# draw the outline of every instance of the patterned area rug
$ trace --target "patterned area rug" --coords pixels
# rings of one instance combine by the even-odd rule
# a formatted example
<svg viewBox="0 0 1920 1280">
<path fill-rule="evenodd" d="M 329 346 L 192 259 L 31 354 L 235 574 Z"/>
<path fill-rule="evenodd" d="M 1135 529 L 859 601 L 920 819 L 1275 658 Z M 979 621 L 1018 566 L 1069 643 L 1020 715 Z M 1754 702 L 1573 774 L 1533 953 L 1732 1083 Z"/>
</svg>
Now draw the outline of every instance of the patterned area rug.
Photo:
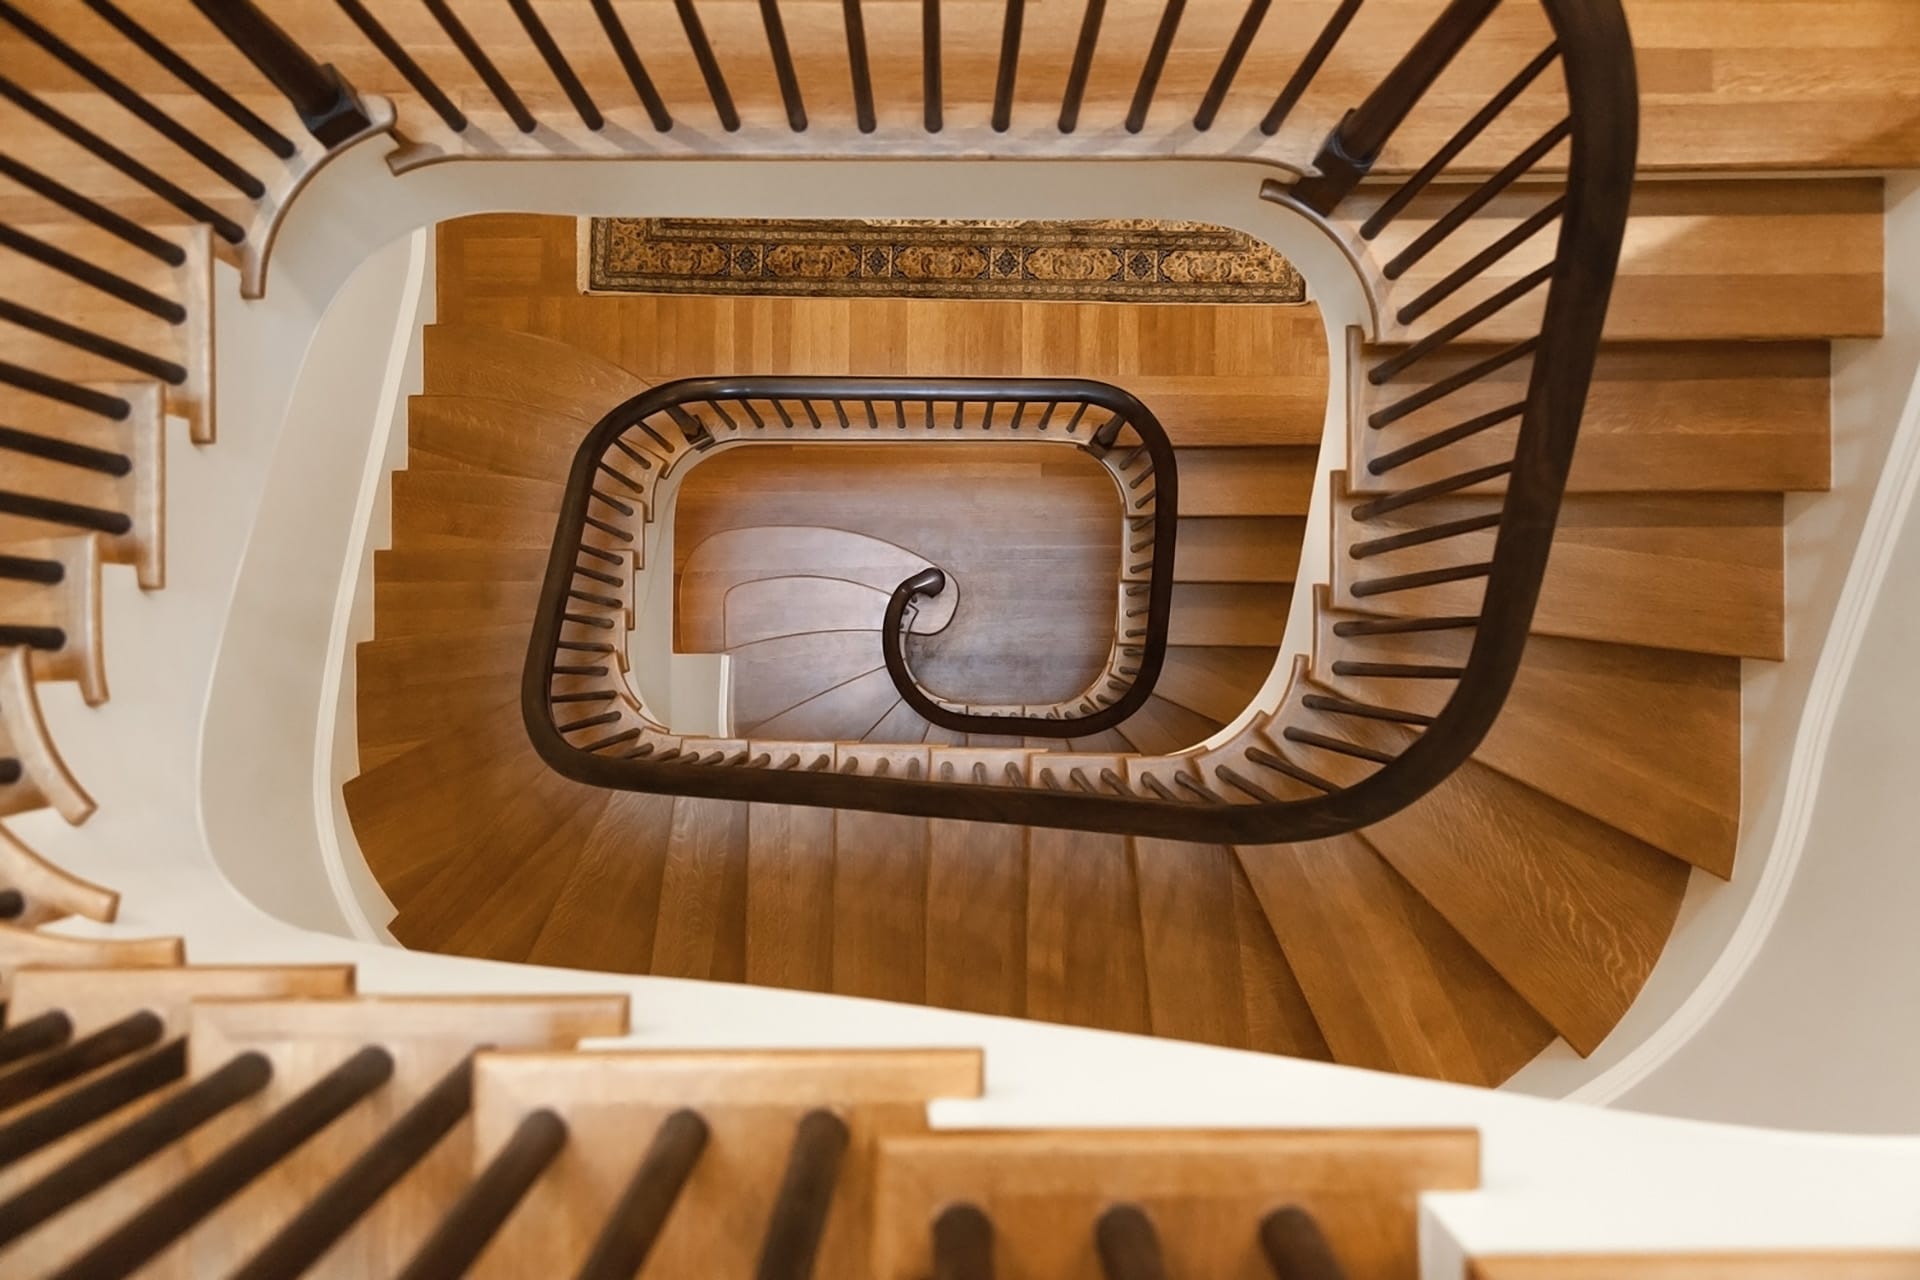
<svg viewBox="0 0 1920 1280">
<path fill-rule="evenodd" d="M 1140 221 L 923 221 L 592 218 L 587 291 L 690 294 L 1296 304 L 1307 300 L 1299 271 L 1271 248 L 1243 233 L 1208 224 Z"/>
</svg>

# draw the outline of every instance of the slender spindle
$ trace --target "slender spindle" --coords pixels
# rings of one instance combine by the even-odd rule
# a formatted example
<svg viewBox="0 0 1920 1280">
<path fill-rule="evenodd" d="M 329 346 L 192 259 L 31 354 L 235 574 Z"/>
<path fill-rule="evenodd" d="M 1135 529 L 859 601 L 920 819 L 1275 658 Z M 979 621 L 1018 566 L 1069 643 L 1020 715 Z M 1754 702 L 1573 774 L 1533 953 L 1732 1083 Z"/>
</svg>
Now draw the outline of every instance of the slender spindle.
<svg viewBox="0 0 1920 1280">
<path fill-rule="evenodd" d="M 569 1136 L 566 1124 L 551 1110 L 540 1110 L 527 1115 L 400 1273 L 400 1280 L 455 1280 L 465 1274 L 535 1182 L 561 1150 Z"/>
<path fill-rule="evenodd" d="M 847 38 L 851 80 L 855 103 L 857 126 L 862 133 L 874 132 L 877 126 L 864 19 L 859 0 L 842 0 L 843 15 Z"/>
<path fill-rule="evenodd" d="M 265 184 L 154 105 L 136 91 L 7 0 L 0 0 L 0 18 L 53 58 L 237 190 L 254 200 L 265 194 Z"/>
<path fill-rule="evenodd" d="M 670 114 L 610 0 L 591 0 L 594 11 L 622 67 L 656 130 L 666 132 L 671 130 L 673 122 Z"/>
<path fill-rule="evenodd" d="M 924 125 L 928 133 L 939 133 L 943 127 L 941 44 L 942 37 L 940 0 L 922 0 L 922 60 Z"/>
<path fill-rule="evenodd" d="M 1268 136 L 1276 135 L 1332 52 L 1358 12 L 1363 0 L 1341 0 L 1340 5 L 1330 17 L 1262 120 L 1261 131 Z"/>
<path fill-rule="evenodd" d="M 850 1134 L 845 1122 L 827 1110 L 809 1111 L 799 1122 L 755 1274 L 757 1280 L 810 1280 Z"/>
<path fill-rule="evenodd" d="M 1278 1280 L 1343 1280 L 1346 1274 L 1312 1216 L 1298 1206 L 1289 1206 L 1274 1211 L 1261 1221 L 1259 1232 L 1261 1246 Z"/>
<path fill-rule="evenodd" d="M 741 126 L 741 120 L 698 13 L 695 0 L 674 0 L 676 11 L 723 129 L 729 132 L 737 131 Z"/>
<path fill-rule="evenodd" d="M 1550 262 L 1505 286 L 1369 371 L 1368 377 L 1371 385 L 1383 385 L 1428 356 L 1441 350 L 1479 325 L 1535 291 L 1552 279 L 1557 264 Z"/>
<path fill-rule="evenodd" d="M 385 1083 L 393 1075 L 393 1059 L 385 1049 L 370 1046 L 357 1052 L 211 1158 L 172 1183 L 167 1190 L 103 1237 L 56 1274 L 58 1280 L 103 1280 L 131 1275 L 338 1117 Z"/>
<path fill-rule="evenodd" d="M 86 1081 L 0 1127 L 0 1166 L 6 1166 L 47 1146 L 130 1103 L 182 1078 L 187 1070 L 186 1040 L 177 1038 L 155 1052 L 142 1055 Z"/>
<path fill-rule="evenodd" d="M 450 6 L 446 0 L 424 0 L 427 9 L 503 109 L 520 132 L 531 133 L 537 128 L 537 122 L 522 101 Z"/>
<path fill-rule="evenodd" d="M 683 1108 L 669 1115 L 662 1123 L 647 1152 L 609 1216 L 602 1233 L 578 1275 L 578 1280 L 629 1280 L 640 1272 L 674 1205 L 705 1148 L 708 1138 L 708 1126 L 697 1113 Z"/>
<path fill-rule="evenodd" d="M 289 160 L 298 152 L 295 144 L 215 81 L 183 58 L 171 47 L 129 16 L 110 0 L 84 0 L 88 7 L 154 61 L 280 158 Z"/>
<path fill-rule="evenodd" d="M 1410 325 L 1460 288 L 1478 277 L 1563 214 L 1566 207 L 1566 197 L 1563 193 L 1517 225 L 1507 233 L 1398 310 L 1396 318 L 1403 325 Z"/>
<path fill-rule="evenodd" d="M 1368 462 L 1369 474 L 1384 475 L 1407 463 L 1490 429 L 1505 422 L 1518 420 L 1525 411 L 1525 402 L 1516 402 L 1471 418 L 1453 427 L 1434 433 L 1402 448 L 1381 455 Z"/>
<path fill-rule="evenodd" d="M 1408 246 L 1386 264 L 1382 273 L 1389 279 L 1397 279 L 1478 212 L 1510 186 L 1571 135 L 1572 121 L 1569 116 L 1560 121 L 1432 224 Z"/>
<path fill-rule="evenodd" d="M 271 1063 L 262 1053 L 250 1052 L 235 1057 L 220 1068 L 171 1095 L 143 1115 L 102 1138 L 0 1202 L 0 1245 L 14 1241 L 225 1111 L 264 1089 L 272 1077 Z"/>
<path fill-rule="evenodd" d="M 1252 43 L 1270 7 L 1271 0 L 1250 0 L 1249 5 L 1234 33 L 1197 111 L 1193 122 L 1196 130 L 1205 131 L 1211 128 Z"/>
<path fill-rule="evenodd" d="M 1076 129 L 1105 10 L 1106 0 L 1088 0 L 1079 33 L 1064 93 L 1058 127 L 1061 133 L 1072 133 Z"/>
<path fill-rule="evenodd" d="M 8 1064 L 66 1043 L 71 1038 L 73 1027 L 70 1018 L 63 1011 L 51 1010 L 0 1031 L 0 1064 Z"/>
<path fill-rule="evenodd" d="M 1006 0 L 1006 5 L 991 124 L 995 132 L 1006 132 L 1010 127 L 1023 27 L 1025 0 Z"/>
<path fill-rule="evenodd" d="M 1146 1213 L 1137 1205 L 1121 1204 L 1106 1210 L 1097 1221 L 1095 1233 L 1096 1248 L 1106 1280 L 1168 1280 L 1156 1231 Z"/>
<path fill-rule="evenodd" d="M 125 421 L 131 415 L 131 404 L 123 398 L 0 361 L 0 384 L 4 384 L 81 409 L 97 416 L 117 421 Z"/>
<path fill-rule="evenodd" d="M 472 1057 L 468 1057 L 444 1076 L 293 1217 L 243 1265 L 232 1274 L 231 1280 L 293 1280 L 307 1271 L 395 1185 L 470 1111 L 472 1086 Z"/>
<path fill-rule="evenodd" d="M 990 1218 L 974 1204 L 963 1203 L 948 1207 L 936 1219 L 932 1227 L 933 1280 L 993 1280 L 993 1230 Z"/>
<path fill-rule="evenodd" d="M 1368 420 L 1371 426 L 1384 427 L 1520 360 L 1532 355 L 1538 346 L 1539 339 L 1534 336 L 1445 377 L 1371 414 Z"/>
<path fill-rule="evenodd" d="M 388 63 L 392 65 L 453 132 L 463 132 L 468 126 L 469 120 L 419 64 L 366 7 L 362 0 L 336 0 L 342 10 Z"/>
<path fill-rule="evenodd" d="M 1186 0 L 1167 0 L 1141 72 L 1125 123 L 1128 133 L 1140 133 L 1144 127 L 1162 73 L 1184 11 Z"/>
<path fill-rule="evenodd" d="M 783 19 L 776 0 L 759 0 L 759 9 L 773 62 L 777 81 L 790 128 L 795 132 L 804 132 L 808 126 L 807 116 L 802 98 L 795 65 L 787 38 Z"/>
<path fill-rule="evenodd" d="M 0 299 L 0 321 L 8 322 L 173 385 L 186 382 L 187 372 L 183 366 L 136 349 L 116 340 L 79 327 L 6 299 Z"/>
<path fill-rule="evenodd" d="M 37 457 L 110 475 L 123 476 L 131 472 L 132 462 L 127 455 L 54 437 L 45 436 L 8 427 L 0 427 L 0 449 Z"/>
<path fill-rule="evenodd" d="M 605 119 L 530 0 L 508 0 L 509 6 L 583 123 L 592 131 L 597 132 L 604 128 Z"/>
<path fill-rule="evenodd" d="M 165 1030 L 163 1021 L 151 1012 L 141 1011 L 52 1051 L 17 1064 L 0 1076 L 0 1109 L 16 1106 L 99 1068 L 156 1044 Z"/>
<path fill-rule="evenodd" d="M 0 891 L 0 920 L 14 920 L 25 914 L 27 900 L 19 890 L 9 888 Z M 23 562 L 18 557 L 0 556 L 0 577 L 12 577 L 19 581 L 19 576 L 7 574 L 8 564 L 33 563 L 52 563 L 54 568 L 60 568 L 57 562 Z M 64 647 L 64 638 L 58 643 L 50 647 Z M 44 629 L 58 633 L 58 628 Z"/>
<path fill-rule="evenodd" d="M 0 223 L 0 245 L 176 326 L 186 319 L 186 309 L 176 301 L 164 297 L 125 277 L 95 265 L 20 229 Z"/>
<path fill-rule="evenodd" d="M 181 266 L 186 260 L 186 250 L 86 196 L 23 164 L 13 157 L 0 152 L 0 175 L 5 177 L 145 253 L 172 266 Z"/>
<path fill-rule="evenodd" d="M 195 220 L 211 226 L 222 239 L 237 245 L 245 241 L 245 228 L 47 103 L 4 75 L 0 75 L 0 96 L 31 116 Z"/>
</svg>

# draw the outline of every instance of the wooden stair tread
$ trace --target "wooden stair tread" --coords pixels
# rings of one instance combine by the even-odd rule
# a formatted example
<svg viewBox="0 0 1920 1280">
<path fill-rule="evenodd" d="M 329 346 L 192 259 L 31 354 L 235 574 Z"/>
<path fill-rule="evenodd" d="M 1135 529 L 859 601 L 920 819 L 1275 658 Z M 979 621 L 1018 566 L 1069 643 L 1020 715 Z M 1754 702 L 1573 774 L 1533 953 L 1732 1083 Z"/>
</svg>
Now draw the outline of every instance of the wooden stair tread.
<svg viewBox="0 0 1920 1280">
<path fill-rule="evenodd" d="M 1048 1021 L 1144 1033 L 1151 1030 L 1143 938 L 1138 905 L 1138 889 L 1125 837 L 1089 832 L 1033 827 L 1028 831 L 1027 966 L 1026 1016 Z"/>
<path fill-rule="evenodd" d="M 1291 583 L 1199 582 L 1178 582 L 1173 587 L 1168 632 L 1169 644 L 1188 646 L 1277 646 L 1283 638 L 1292 596 Z"/>
<path fill-rule="evenodd" d="M 1562 803 L 1469 760 L 1419 801 L 1367 828 L 1363 837 L 1577 1052 L 1590 1053 L 1624 1014 L 1665 945 L 1687 883 L 1687 865 Z M 1398 751 L 1409 736 L 1398 725 L 1308 710 L 1295 692 L 1282 719 L 1286 725 L 1382 750 Z M 1333 751 L 1288 741 L 1285 750 L 1293 760 L 1323 777 L 1346 786 L 1375 767 Z"/>
<path fill-rule="evenodd" d="M 1488 1086 L 1500 1084 L 1552 1042 L 1554 1032 L 1360 836 L 1345 836 L 1307 844 L 1243 847 L 1237 853 L 1336 1059 L 1344 1064 Z"/>
<path fill-rule="evenodd" d="M 36 643 L 29 655 L 34 680 L 78 682 L 84 702 L 95 707 L 108 699 L 100 573 L 102 548 L 99 536 L 90 534 L 25 542 L 0 542 L 0 554 L 59 566 L 61 581 L 50 583 L 8 578 L 0 579 L 0 625 L 57 629 L 65 638 L 58 648 L 43 648 Z"/>
<path fill-rule="evenodd" d="M 1563 505 L 1532 626 L 1537 634 L 1776 660 L 1784 655 L 1782 498 L 1771 494 L 1663 495 L 1570 495 Z M 1361 597 L 1352 594 L 1356 582 L 1483 561 L 1492 544 L 1492 529 L 1358 559 L 1334 556 L 1335 601 L 1341 606 L 1397 615 L 1445 616 L 1476 612 L 1483 583 L 1477 579 Z M 1470 497 L 1432 500 L 1362 523 L 1353 518 L 1357 500 L 1342 494 L 1335 503 L 1335 545 L 1344 546 L 1497 510 L 1494 500 Z"/>
<path fill-rule="evenodd" d="M 661 883 L 650 971 L 660 975 L 736 982 L 744 980 L 746 951 L 748 848 L 748 805 L 744 802 L 676 796 Z"/>
<path fill-rule="evenodd" d="M 1168 646 L 1161 675 L 1155 686 L 1155 695 L 1223 725 L 1231 721 L 1255 699 L 1273 669 L 1275 652 L 1263 646 Z"/>
<path fill-rule="evenodd" d="M 1176 539 L 1174 574 L 1176 582 L 1294 582 L 1297 574 L 1299 550 L 1305 533 L 1305 519 L 1300 517 L 1201 517 L 1180 519 Z"/>
<path fill-rule="evenodd" d="M 425 329 L 424 366 L 430 372 L 424 389 L 430 394 L 504 399 L 590 423 L 647 388 L 647 384 L 615 364 L 565 342 L 476 325 L 431 324 Z"/>
<path fill-rule="evenodd" d="M 1740 673 L 1737 659 L 1537 636 L 1530 639 L 1507 702 L 1473 757 L 1484 764 L 1724 878 L 1732 873 L 1741 808 Z M 1423 714 L 1437 714 L 1451 693 L 1453 682 L 1342 675 L 1338 662 L 1460 665 L 1470 648 L 1471 632 L 1431 632 L 1344 639 L 1333 635 L 1334 623 L 1356 616 L 1322 609 L 1318 617 L 1314 679 L 1355 701 Z"/>
<path fill-rule="evenodd" d="M 1224 449 L 1177 449 L 1181 517 L 1307 515 L 1319 449 L 1307 445 Z"/>
<path fill-rule="evenodd" d="M 1722 343 L 1607 343 L 1600 348 L 1567 487 L 1574 493 L 1656 491 L 1707 492 L 1825 490 L 1830 482 L 1830 355 L 1825 342 Z M 1434 433 L 1523 401 L 1532 360 L 1515 362 L 1379 429 L 1366 426 L 1366 416 L 1401 400 L 1413 387 L 1441 380 L 1498 352 L 1497 345 L 1457 345 L 1419 361 L 1404 379 L 1373 387 L 1362 372 L 1403 347 L 1357 347 L 1353 367 L 1350 487 L 1353 492 L 1378 493 L 1413 487 L 1510 458 L 1518 420 L 1509 421 L 1374 476 L 1368 464 Z M 1504 480 L 1484 487 L 1504 489 Z"/>
</svg>

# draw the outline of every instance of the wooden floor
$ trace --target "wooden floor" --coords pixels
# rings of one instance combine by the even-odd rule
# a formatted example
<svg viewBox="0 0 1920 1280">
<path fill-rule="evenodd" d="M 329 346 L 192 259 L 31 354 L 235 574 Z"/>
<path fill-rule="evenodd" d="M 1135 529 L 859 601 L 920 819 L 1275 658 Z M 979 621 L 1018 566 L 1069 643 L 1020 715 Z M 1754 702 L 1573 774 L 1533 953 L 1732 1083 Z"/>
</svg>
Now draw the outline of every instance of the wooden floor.
<svg viewBox="0 0 1920 1280">
<path fill-rule="evenodd" d="M 1068 699 L 1082 692 L 1099 674 L 1113 638 L 1122 510 L 1107 472 L 1078 450 L 1037 446 L 915 443 L 892 446 L 744 447 L 708 460 L 688 473 L 678 502 L 675 529 L 676 572 L 704 540 L 721 531 L 771 526 L 766 541 L 778 540 L 778 526 L 825 526 L 881 538 L 944 568 L 960 602 L 950 626 L 911 644 L 915 673 L 930 690 L 951 700 L 979 702 L 1039 702 Z M 676 621 L 681 637 L 719 602 L 690 593 L 682 584 Z M 848 629 L 872 627 L 865 610 L 838 623 Z"/>
</svg>

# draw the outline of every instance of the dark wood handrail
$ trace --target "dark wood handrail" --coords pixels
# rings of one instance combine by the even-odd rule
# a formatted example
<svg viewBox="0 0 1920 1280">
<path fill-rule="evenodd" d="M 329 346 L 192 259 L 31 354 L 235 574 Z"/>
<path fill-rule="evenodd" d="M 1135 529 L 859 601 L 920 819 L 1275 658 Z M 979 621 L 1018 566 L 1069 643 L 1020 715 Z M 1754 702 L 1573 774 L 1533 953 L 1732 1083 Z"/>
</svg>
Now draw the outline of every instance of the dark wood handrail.
<svg viewBox="0 0 1920 1280">
<path fill-rule="evenodd" d="M 1391 750 L 1304 725 L 1263 723 L 1281 753 L 1252 745 L 1208 774 L 1167 767 L 1162 778 L 1083 770 L 1084 783 L 1046 787 L 1018 777 L 955 778 L 952 770 L 880 775 L 850 759 L 845 769 L 780 769 L 742 751 L 716 751 L 647 722 L 594 742 L 569 741 L 560 727 L 580 714 L 560 711 L 550 698 L 554 676 L 607 678 L 611 648 L 565 622 L 567 597 L 582 555 L 606 555 L 582 539 L 622 536 L 592 495 L 595 470 L 616 437 L 676 402 L 766 394 L 764 384 L 711 379 L 650 390 L 596 425 L 575 460 L 523 675 L 522 713 L 537 752 L 575 781 L 615 788 L 1234 843 L 1271 843 L 1321 838 L 1371 825 L 1425 795 L 1468 759 L 1499 715 L 1524 651 L 1549 553 L 1623 238 L 1637 142 L 1637 90 L 1630 42 L 1619 0 L 1541 0 L 1564 77 L 1567 121 L 1494 176 L 1494 188 L 1549 146 L 1565 143 L 1566 179 L 1551 203 L 1560 224 L 1551 263 L 1462 312 L 1371 372 L 1374 384 L 1399 380 L 1410 367 L 1474 341 L 1473 327 L 1503 308 L 1545 304 L 1536 333 L 1434 380 L 1419 381 L 1368 419 L 1384 428 L 1521 359 L 1532 360 L 1523 395 L 1512 405 L 1402 446 L 1386 457 L 1423 456 L 1496 424 L 1518 420 L 1511 457 L 1368 499 L 1351 512 L 1358 525 L 1409 512 L 1415 524 L 1361 530 L 1362 554 L 1425 544 L 1465 547 L 1456 563 L 1416 572 L 1383 572 L 1359 585 L 1377 596 L 1455 580 L 1479 584 L 1480 609 L 1441 617 L 1341 621 L 1336 634 L 1359 637 L 1444 628 L 1472 633 L 1465 661 L 1433 665 L 1336 659 L 1333 671 L 1451 682 L 1451 695 L 1440 711 L 1411 720 L 1389 706 L 1321 708 L 1321 713 L 1396 723 L 1403 732 Z M 1270 181 L 1262 196 L 1322 217 L 1335 207 L 1486 16 L 1491 0 L 1456 0 L 1329 140 L 1357 164 L 1344 175 L 1336 164 L 1301 182 Z M 884 652 L 904 698 L 913 685 L 900 626 L 913 600 L 938 580 L 921 576 L 899 586 L 889 603 Z M 1503 484 L 1497 517 L 1422 517 L 1444 498 L 1490 482 Z M 1337 783 L 1289 758 L 1288 745 L 1344 756 L 1367 766 Z M 899 400 L 919 400 L 930 384 L 900 383 Z M 1153 508 L 1157 520 L 1178 518 L 1171 493 Z M 1457 224 L 1479 211 L 1471 198 L 1452 219 Z M 1007 732 L 1006 719 L 990 727 L 965 726 L 967 732 Z M 1484 110 L 1469 121 L 1468 137 L 1488 123 Z M 1440 286 L 1448 292 L 1467 282 L 1457 271 Z M 1542 235 L 1550 219 L 1536 217 L 1527 225 Z M 1020 5 L 1007 7 L 1015 32 Z M 832 393 L 814 383 L 815 400 Z"/>
</svg>

